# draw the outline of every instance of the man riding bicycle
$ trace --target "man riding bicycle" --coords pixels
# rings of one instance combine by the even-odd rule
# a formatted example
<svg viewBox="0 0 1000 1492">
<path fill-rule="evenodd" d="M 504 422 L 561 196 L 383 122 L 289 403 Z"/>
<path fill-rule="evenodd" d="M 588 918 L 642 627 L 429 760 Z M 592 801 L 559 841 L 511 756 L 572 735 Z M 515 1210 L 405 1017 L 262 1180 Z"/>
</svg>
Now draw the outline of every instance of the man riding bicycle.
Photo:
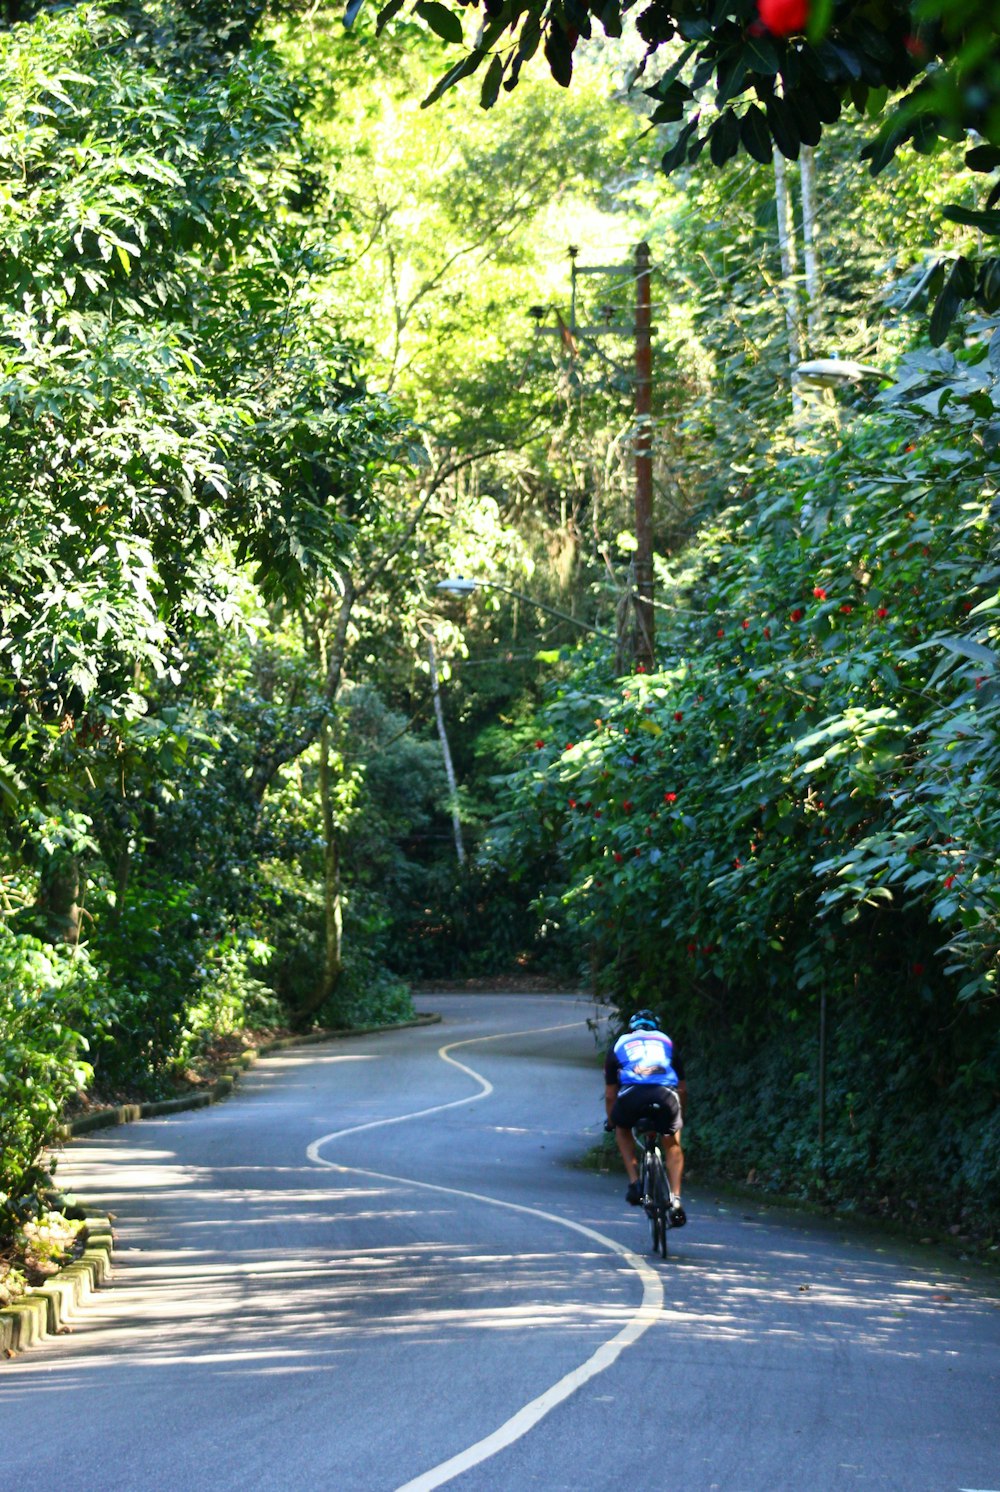
<svg viewBox="0 0 1000 1492">
<path fill-rule="evenodd" d="M 605 1060 L 605 1103 L 609 1128 L 614 1127 L 616 1141 L 629 1178 L 626 1200 L 636 1206 L 642 1201 L 633 1127 L 651 1115 L 652 1125 L 662 1136 L 665 1163 L 671 1192 L 670 1222 L 675 1228 L 687 1222 L 680 1198 L 684 1161 L 680 1138 L 687 1093 L 682 1062 L 669 1036 L 659 1030 L 655 1015 L 650 1010 L 640 1010 L 631 1017 L 627 1031 L 614 1043 Z"/>
</svg>

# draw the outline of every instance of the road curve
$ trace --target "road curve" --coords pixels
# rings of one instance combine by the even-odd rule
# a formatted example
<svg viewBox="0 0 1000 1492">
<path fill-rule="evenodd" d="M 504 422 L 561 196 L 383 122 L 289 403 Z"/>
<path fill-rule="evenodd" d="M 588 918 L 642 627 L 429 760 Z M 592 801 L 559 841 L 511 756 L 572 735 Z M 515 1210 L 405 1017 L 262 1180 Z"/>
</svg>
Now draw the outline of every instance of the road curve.
<svg viewBox="0 0 1000 1492">
<path fill-rule="evenodd" d="M 673 1235 L 667 1264 L 646 1257 L 642 1220 L 623 1203 L 621 1182 L 575 1170 L 571 1163 L 600 1130 L 602 1080 L 585 1001 L 556 996 L 439 996 L 421 1003 L 444 1012 L 441 1025 L 293 1050 L 263 1061 L 228 1103 L 85 1138 L 68 1149 L 60 1181 L 118 1215 L 117 1278 L 67 1335 L 0 1367 L 0 1490 L 81 1470 L 102 1492 L 236 1492 L 309 1486 L 320 1492 L 425 1492 L 444 1484 L 463 1491 L 683 1486 L 687 1492 L 832 1492 L 839 1488 L 1000 1492 L 1000 1308 L 985 1288 L 956 1273 L 935 1273 L 918 1251 L 872 1244 L 833 1226 L 691 1196 L 689 1228 Z"/>
</svg>

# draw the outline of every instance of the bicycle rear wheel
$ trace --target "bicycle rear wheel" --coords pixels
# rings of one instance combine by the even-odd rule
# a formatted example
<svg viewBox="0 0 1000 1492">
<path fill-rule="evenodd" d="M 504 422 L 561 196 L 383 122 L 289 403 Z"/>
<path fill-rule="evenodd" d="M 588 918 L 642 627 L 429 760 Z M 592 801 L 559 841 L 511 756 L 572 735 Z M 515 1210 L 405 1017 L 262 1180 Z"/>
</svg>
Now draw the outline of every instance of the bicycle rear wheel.
<svg viewBox="0 0 1000 1492">
<path fill-rule="evenodd" d="M 668 1216 L 669 1208 L 669 1190 L 664 1164 L 657 1148 L 653 1153 L 652 1174 L 652 1212 L 654 1221 L 653 1234 L 653 1251 L 661 1253 L 661 1258 L 666 1259 L 668 1255 L 668 1247 L 667 1236 L 669 1228 Z"/>
<path fill-rule="evenodd" d="M 667 1258 L 667 1209 L 669 1198 L 664 1166 L 655 1142 L 650 1142 L 645 1152 L 642 1167 L 642 1181 L 643 1201 L 650 1228 L 650 1244 L 652 1252 L 661 1254 L 663 1258 Z"/>
<path fill-rule="evenodd" d="M 650 1227 L 651 1248 L 654 1253 L 659 1250 L 659 1227 L 657 1210 L 654 1201 L 656 1189 L 654 1151 L 648 1146 L 643 1155 L 641 1174 L 642 1198 Z"/>
</svg>

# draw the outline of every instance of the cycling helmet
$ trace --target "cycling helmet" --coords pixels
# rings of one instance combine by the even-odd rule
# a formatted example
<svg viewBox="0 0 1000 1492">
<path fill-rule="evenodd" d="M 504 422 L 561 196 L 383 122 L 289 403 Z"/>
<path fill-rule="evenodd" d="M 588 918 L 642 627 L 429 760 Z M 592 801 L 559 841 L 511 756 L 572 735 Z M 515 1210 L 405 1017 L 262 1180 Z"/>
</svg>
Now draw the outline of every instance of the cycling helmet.
<svg viewBox="0 0 1000 1492">
<path fill-rule="evenodd" d="M 646 1008 L 633 1014 L 628 1023 L 629 1032 L 640 1030 L 658 1030 L 658 1023 L 654 1013 Z"/>
</svg>

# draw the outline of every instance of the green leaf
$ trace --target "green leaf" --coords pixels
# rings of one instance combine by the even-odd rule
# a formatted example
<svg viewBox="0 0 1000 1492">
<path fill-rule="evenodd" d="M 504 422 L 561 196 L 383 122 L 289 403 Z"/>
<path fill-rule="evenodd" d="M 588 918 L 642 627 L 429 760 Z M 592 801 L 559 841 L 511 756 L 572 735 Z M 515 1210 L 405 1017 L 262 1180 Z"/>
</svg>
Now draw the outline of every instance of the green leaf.
<svg viewBox="0 0 1000 1492">
<path fill-rule="evenodd" d="M 938 347 L 944 341 L 963 300 L 971 296 L 976 287 L 971 266 L 963 256 L 954 261 L 938 296 L 931 315 L 929 333 L 932 344 Z"/>
<path fill-rule="evenodd" d="M 939 640 L 944 648 L 953 653 L 959 654 L 985 666 L 994 669 L 1000 668 L 1000 656 L 983 645 L 965 637 L 942 635 Z"/>
<path fill-rule="evenodd" d="M 740 138 L 746 152 L 763 165 L 771 163 L 773 156 L 771 137 L 765 117 L 756 104 L 751 104 L 740 121 Z"/>
<path fill-rule="evenodd" d="M 798 159 L 800 151 L 800 141 L 793 114 L 784 101 L 773 96 L 766 104 L 766 119 L 772 137 L 782 155 L 789 159 Z"/>
<path fill-rule="evenodd" d="M 943 216 L 952 221 L 975 228 L 990 236 L 1000 235 L 1000 211 L 987 211 L 968 209 L 956 204 L 949 204 L 944 207 Z"/>
<path fill-rule="evenodd" d="M 968 169 L 977 172 L 988 172 L 1000 167 L 1000 148 L 990 144 L 981 144 L 970 149 L 965 156 L 965 163 Z"/>
<path fill-rule="evenodd" d="M 834 0 L 813 0 L 809 7 L 807 31 L 808 39 L 814 46 L 824 39 L 830 27 L 834 9 Z"/>
<path fill-rule="evenodd" d="M 686 105 L 692 97 L 691 90 L 683 83 L 675 81 L 664 91 L 657 93 L 660 100 L 651 117 L 653 123 L 678 122 L 684 116 Z"/>
<path fill-rule="evenodd" d="M 569 87 L 573 71 L 573 47 L 566 32 L 560 24 L 554 20 L 550 22 L 544 45 L 544 52 L 554 79 L 561 87 Z"/>
<path fill-rule="evenodd" d="M 485 53 L 478 49 L 470 53 L 440 78 L 431 91 L 421 102 L 421 108 L 427 108 L 435 102 L 457 82 L 475 72 L 484 59 Z"/>
<path fill-rule="evenodd" d="M 403 7 L 405 0 L 389 0 L 379 11 L 376 18 L 376 34 L 380 35 L 385 26 Z"/>
<path fill-rule="evenodd" d="M 668 174 L 682 164 L 687 159 L 688 143 L 699 122 L 700 114 L 696 113 L 681 130 L 675 143 L 664 155 L 661 160 L 661 169 Z"/>
<path fill-rule="evenodd" d="M 413 11 L 422 18 L 434 33 L 450 44 L 460 44 L 465 36 L 460 17 L 438 0 L 416 0 Z"/>
<path fill-rule="evenodd" d="M 822 123 L 807 86 L 796 89 L 784 99 L 802 144 L 812 146 L 819 144 L 822 134 Z"/>
<path fill-rule="evenodd" d="M 606 0 L 599 14 L 601 23 L 606 35 L 615 38 L 621 37 L 622 29 L 621 0 Z"/>
<path fill-rule="evenodd" d="M 709 132 L 709 152 L 713 165 L 720 167 L 735 155 L 739 147 L 740 131 L 740 120 L 731 108 L 727 108 L 723 113 L 711 126 Z"/>
<path fill-rule="evenodd" d="M 768 36 L 754 37 L 747 35 L 744 44 L 743 53 L 747 69 L 765 76 L 773 77 L 778 73 L 780 66 L 779 52 L 774 42 Z"/>
<path fill-rule="evenodd" d="M 488 109 L 492 108 L 497 99 L 504 72 L 505 60 L 496 54 L 492 59 L 481 88 L 480 101 L 481 107 Z"/>
</svg>

